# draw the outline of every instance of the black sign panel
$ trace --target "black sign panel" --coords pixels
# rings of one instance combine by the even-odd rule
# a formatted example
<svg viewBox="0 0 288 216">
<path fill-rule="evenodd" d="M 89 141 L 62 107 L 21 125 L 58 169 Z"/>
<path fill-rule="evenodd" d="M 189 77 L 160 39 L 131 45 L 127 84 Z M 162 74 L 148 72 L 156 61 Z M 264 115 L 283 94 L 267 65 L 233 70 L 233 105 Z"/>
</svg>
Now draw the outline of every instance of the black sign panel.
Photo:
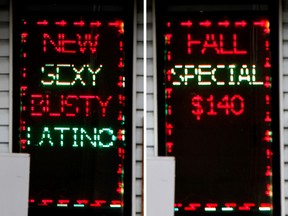
<svg viewBox="0 0 288 216">
<path fill-rule="evenodd" d="M 159 148 L 164 155 L 175 156 L 176 164 L 175 214 L 210 213 L 227 213 L 272 214 L 273 209 L 274 159 L 278 160 L 279 156 L 274 154 L 274 147 L 278 148 L 277 138 L 279 129 L 277 127 L 277 116 L 278 110 L 273 109 L 273 103 L 277 103 L 277 97 L 273 93 L 273 87 L 278 88 L 277 83 L 271 81 L 278 76 L 277 69 L 273 67 L 271 50 L 272 42 L 270 20 L 267 11 L 212 11 L 202 11 L 182 12 L 170 10 L 172 12 L 166 12 L 157 24 L 160 29 L 158 33 L 158 81 L 159 90 L 163 100 L 159 104 L 159 124 L 163 134 L 159 140 Z M 275 170 L 276 180 L 278 174 Z"/>
<path fill-rule="evenodd" d="M 46 11 L 39 12 L 30 10 L 21 13 L 17 20 L 18 25 L 16 39 L 18 60 L 13 73 L 20 78 L 15 81 L 15 88 L 19 88 L 19 110 L 15 111 L 19 127 L 17 133 L 18 141 L 14 141 L 14 147 L 16 151 L 30 153 L 31 159 L 30 192 L 29 203 L 30 209 L 54 209 L 59 212 L 63 209 L 84 209 L 83 212 L 96 212 L 120 215 L 124 215 L 124 205 L 129 207 L 131 200 L 131 159 L 132 139 L 131 133 L 132 111 L 131 107 L 132 89 L 131 44 L 133 40 L 131 36 L 131 25 L 123 11 L 110 12 L 80 11 L 74 9 L 68 12 Z M 132 210 L 126 209 L 126 214 Z"/>
</svg>

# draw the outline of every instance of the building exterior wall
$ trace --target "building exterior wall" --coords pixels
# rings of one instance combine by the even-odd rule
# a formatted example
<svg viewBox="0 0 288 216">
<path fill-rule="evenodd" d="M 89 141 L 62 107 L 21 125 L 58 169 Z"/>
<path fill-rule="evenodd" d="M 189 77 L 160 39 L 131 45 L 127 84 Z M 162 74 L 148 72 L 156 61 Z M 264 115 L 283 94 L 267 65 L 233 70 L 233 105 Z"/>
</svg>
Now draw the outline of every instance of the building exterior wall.
<svg viewBox="0 0 288 216">
<path fill-rule="evenodd" d="M 9 42 L 11 42 L 11 39 L 9 37 L 10 26 L 9 25 L 9 0 L 5 0 L 0 2 L 0 153 L 9 151 L 9 144 L 8 146 L 9 140 L 9 110 L 10 112 L 9 105 L 9 100 L 10 76 L 11 72 L 9 69 L 9 64 L 11 59 L 10 54 Z"/>
<path fill-rule="evenodd" d="M 135 208 L 135 216 L 141 216 L 143 212 L 142 210 L 143 196 L 143 188 L 142 184 L 143 180 L 143 109 L 144 111 L 143 102 L 143 95 L 144 97 L 143 88 L 143 29 L 143 9 L 141 1 L 137 0 L 137 4 L 136 27 L 136 55 L 135 68 L 134 72 L 136 76 L 134 85 L 135 87 L 135 91 L 136 97 L 134 103 L 135 107 L 134 110 L 135 114 L 135 118 L 134 123 L 135 122 L 134 134 L 135 142 L 133 142 L 135 151 L 134 152 L 134 168 L 135 166 L 134 172 L 135 182 L 134 186 L 135 194 L 135 199 L 133 201 Z"/>
<path fill-rule="evenodd" d="M 282 23 L 280 24 L 282 28 L 282 47 L 280 47 L 283 56 L 282 57 L 282 82 L 282 100 L 283 108 L 282 113 L 283 117 L 282 121 L 283 127 L 282 129 L 283 133 L 282 142 L 283 140 L 282 147 L 283 150 L 284 168 L 283 176 L 284 180 L 284 188 L 281 189 L 284 193 L 285 204 L 284 205 L 285 215 L 287 215 L 288 213 L 288 1 L 284 0 L 282 3 Z"/>
</svg>

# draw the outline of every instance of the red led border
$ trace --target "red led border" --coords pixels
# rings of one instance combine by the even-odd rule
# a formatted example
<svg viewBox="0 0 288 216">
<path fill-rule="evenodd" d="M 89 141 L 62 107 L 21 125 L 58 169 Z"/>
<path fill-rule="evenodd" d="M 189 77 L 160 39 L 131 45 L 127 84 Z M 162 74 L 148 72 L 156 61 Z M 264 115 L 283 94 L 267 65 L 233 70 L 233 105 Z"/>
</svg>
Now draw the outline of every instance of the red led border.
<svg viewBox="0 0 288 216">
<path fill-rule="evenodd" d="M 267 69 L 263 85 L 267 90 L 265 97 L 265 104 L 266 114 L 263 118 L 263 125 L 265 125 L 266 129 L 264 133 L 262 142 L 266 147 L 266 152 L 265 157 L 267 161 L 266 169 L 264 175 L 269 183 L 266 184 L 266 188 L 263 188 L 265 196 L 272 197 L 272 186 L 271 184 L 272 170 L 271 166 L 273 153 L 271 149 L 272 138 L 271 123 L 271 96 L 269 93 L 271 86 L 271 79 L 270 70 L 271 66 L 269 37 L 267 38 L 264 45 L 266 52 L 265 62 L 263 66 Z M 189 203 L 188 205 L 184 205 L 181 203 L 175 203 L 174 207 L 175 211 L 238 211 L 251 211 L 255 210 L 264 211 L 271 211 L 274 207 L 269 203 L 262 203 L 258 204 L 254 203 L 244 203 L 240 205 L 235 202 L 221 204 L 219 203 Z M 206 38 L 201 53 L 204 54 L 207 48 L 214 48 L 218 55 L 232 55 L 236 54 L 240 55 L 248 53 L 244 50 L 237 50 L 237 35 L 233 34 L 233 49 L 224 51 L 223 44 L 224 39 L 220 33 L 219 43 L 217 44 L 214 34 L 206 34 Z M 197 22 L 187 20 L 179 23 L 183 28 L 193 28 L 193 26 L 197 25 L 205 29 L 215 26 L 219 28 L 227 28 L 232 27 L 245 29 L 250 21 L 243 20 L 233 21 L 225 20 L 216 22 L 209 20 L 205 20 Z M 174 142 L 168 138 L 172 136 L 174 127 L 172 123 L 169 121 L 169 117 L 173 115 L 173 107 L 168 103 L 172 96 L 173 89 L 170 87 L 165 87 L 165 109 L 166 121 L 165 125 L 166 143 L 166 154 L 173 155 Z M 217 114 L 214 109 L 217 103 L 214 103 L 214 97 L 212 93 L 209 98 L 204 98 L 200 95 L 194 96 L 191 103 L 196 109 L 192 111 L 198 121 L 203 113 L 203 108 L 201 111 L 199 101 L 206 101 L 210 106 L 210 110 L 205 114 L 212 116 Z M 164 56 L 165 61 L 172 62 L 173 58 L 173 51 L 171 48 L 171 39 L 174 37 L 170 30 L 171 22 L 166 22 L 167 33 L 164 34 L 165 45 Z M 269 20 L 254 20 L 252 25 L 263 29 L 264 34 L 268 36 L 270 32 L 269 24 Z M 202 44 L 200 40 L 191 39 L 191 34 L 187 34 L 187 53 L 191 55 L 193 45 L 197 45 Z M 241 95 L 235 95 L 231 97 L 239 98 L 241 105 L 241 109 L 237 111 L 233 110 L 235 115 L 241 115 L 244 110 L 244 100 Z M 165 82 L 174 85 L 171 78 L 172 74 L 171 68 L 165 68 Z M 234 108 L 234 101 L 230 102 L 230 106 L 228 103 L 223 107 L 227 116 Z M 230 97 L 227 95 L 222 98 Z M 224 100 L 226 103 L 229 99 Z"/>
<path fill-rule="evenodd" d="M 22 48 L 20 57 L 22 62 L 20 70 L 21 83 L 20 86 L 20 108 L 21 112 L 20 117 L 20 132 L 21 136 L 20 141 L 21 150 L 24 152 L 28 144 L 27 139 L 23 134 L 27 134 L 27 126 L 25 118 L 23 117 L 23 113 L 31 111 L 31 116 L 39 118 L 47 112 L 51 118 L 59 117 L 62 113 L 49 113 L 49 95 L 42 112 L 35 112 L 32 110 L 27 110 L 27 106 L 23 102 L 29 87 L 29 80 L 26 80 L 28 71 L 26 65 L 29 63 L 25 61 L 29 52 L 25 45 L 29 37 L 29 31 L 21 31 L 21 44 Z M 122 208 L 124 205 L 123 201 L 119 200 L 113 200 L 109 201 L 100 199 L 96 200 L 79 199 L 74 201 L 69 199 L 62 199 L 56 200 L 45 198 L 37 200 L 31 197 L 29 200 L 29 206 L 47 207 L 51 206 L 64 207 L 83 207 L 98 208 L 103 207 L 118 208 Z M 104 25 L 106 25 L 117 30 L 120 39 L 119 44 L 120 57 L 119 59 L 118 68 L 122 69 L 122 73 L 118 77 L 118 81 L 117 85 L 119 88 L 120 92 L 124 92 L 125 86 L 125 75 L 123 70 L 125 66 L 124 59 L 125 54 L 123 37 L 124 33 L 124 22 L 120 20 L 113 21 L 105 23 L 97 20 L 89 22 L 86 22 L 82 20 L 79 20 L 72 23 L 75 28 L 77 27 L 82 28 L 88 25 L 92 28 L 98 28 Z M 118 147 L 118 157 L 123 161 L 118 164 L 117 175 L 118 173 L 120 181 L 117 184 L 116 194 L 124 194 L 124 169 L 123 165 L 125 157 L 125 143 L 122 147 Z M 76 41 L 66 40 L 64 34 L 58 34 L 59 44 L 53 44 L 54 42 L 44 33 L 44 38 L 51 40 L 50 43 L 55 46 L 55 50 L 61 53 L 73 53 L 75 52 L 64 49 L 66 44 L 76 43 Z M 60 20 L 53 23 L 45 19 L 43 20 L 39 20 L 34 23 L 35 27 L 46 27 L 49 25 L 64 27 L 70 24 L 68 21 Z M 119 110 L 117 120 L 124 124 L 125 120 L 124 111 L 126 99 L 124 93 L 120 93 L 117 99 L 123 110 Z M 91 96 L 99 102 L 102 108 L 102 117 L 105 117 L 108 103 L 112 96 L 108 97 L 106 101 L 98 96 Z M 125 128 L 117 130 L 117 140 L 125 142 Z M 86 116 L 88 115 L 89 101 L 92 98 L 84 94 L 82 98 L 86 99 Z M 89 50 L 93 53 L 96 52 L 97 40 L 94 49 L 91 45 Z M 28 20 L 23 20 L 22 23 L 24 30 Z M 86 35 L 85 40 L 91 43 L 91 37 Z M 74 117 L 76 113 L 72 114 L 66 113 L 66 117 Z M 46 44 L 43 44 L 44 52 Z M 61 102 L 61 108 L 65 104 Z M 33 97 L 37 98 L 36 93 Z"/>
</svg>

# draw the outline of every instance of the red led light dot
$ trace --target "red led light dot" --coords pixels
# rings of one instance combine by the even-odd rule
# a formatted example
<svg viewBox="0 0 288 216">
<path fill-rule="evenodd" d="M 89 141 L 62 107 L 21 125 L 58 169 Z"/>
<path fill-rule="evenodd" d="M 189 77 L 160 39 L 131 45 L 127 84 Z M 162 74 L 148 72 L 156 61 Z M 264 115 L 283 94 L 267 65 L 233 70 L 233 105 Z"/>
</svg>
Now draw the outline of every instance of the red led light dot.
<svg viewBox="0 0 288 216">
<path fill-rule="evenodd" d="M 180 25 L 182 26 L 191 27 L 192 26 L 192 22 L 189 20 L 185 22 L 181 22 Z"/>
<path fill-rule="evenodd" d="M 267 166 L 267 170 L 266 170 L 265 174 L 268 178 L 270 176 L 271 178 L 272 174 L 271 166 Z"/>
<path fill-rule="evenodd" d="M 100 27 L 101 26 L 101 22 L 97 21 L 93 22 L 90 22 L 90 26 L 92 27 L 97 26 L 95 27 Z"/>
<path fill-rule="evenodd" d="M 212 24 L 212 22 L 208 20 L 200 22 L 199 21 L 199 25 L 205 27 L 210 27 Z"/>
<path fill-rule="evenodd" d="M 226 20 L 225 21 L 219 22 L 218 21 L 218 26 L 228 27 L 230 24 L 230 22 Z"/>
<path fill-rule="evenodd" d="M 271 158 L 273 155 L 272 151 L 269 149 L 267 149 L 266 152 L 266 157 L 267 159 L 271 159 Z"/>
<path fill-rule="evenodd" d="M 270 78 L 271 80 L 270 76 L 265 76 L 265 80 L 264 85 L 266 88 L 271 88 L 271 82 Z"/>
<path fill-rule="evenodd" d="M 168 123 L 166 123 L 166 133 L 168 136 L 172 134 L 172 130 L 173 128 L 172 124 Z"/>
<path fill-rule="evenodd" d="M 267 58 L 266 56 L 265 61 L 264 67 L 267 68 L 271 68 L 270 58 L 268 56 Z"/>
<path fill-rule="evenodd" d="M 55 24 L 56 25 L 62 26 L 63 27 L 67 25 L 67 22 L 64 20 L 60 20 L 62 21 L 56 21 Z"/>
<path fill-rule="evenodd" d="M 236 27 L 245 27 L 247 24 L 247 22 L 243 20 L 241 21 L 236 21 L 235 24 Z"/>
<path fill-rule="evenodd" d="M 225 203 L 225 205 L 224 203 L 225 207 L 230 207 L 234 208 L 238 205 L 235 203 Z"/>
<path fill-rule="evenodd" d="M 172 88 L 166 88 L 166 90 L 167 98 L 171 98 Z"/>
<path fill-rule="evenodd" d="M 74 22 L 73 24 L 74 26 L 78 26 L 83 27 L 85 24 L 85 22 L 81 20 L 82 21 Z"/>
<path fill-rule="evenodd" d="M 123 58 L 120 58 L 120 60 L 118 66 L 119 68 L 123 68 L 124 67 L 124 63 Z"/>
<path fill-rule="evenodd" d="M 48 25 L 48 24 L 47 20 L 42 20 L 44 21 L 39 21 L 38 20 L 37 25 L 44 25 L 44 26 Z"/>
<path fill-rule="evenodd" d="M 119 29 L 118 32 L 121 34 L 125 33 L 124 32 L 124 22 L 120 21 L 117 21 L 113 22 L 109 22 L 108 25 L 111 26 L 115 27 Z"/>
<path fill-rule="evenodd" d="M 166 146 L 167 150 L 168 153 L 172 153 L 173 149 L 172 150 L 173 146 L 173 142 L 166 142 Z"/>
<path fill-rule="evenodd" d="M 184 207 L 184 210 L 187 211 L 195 211 L 202 206 L 201 205 L 200 203 L 189 203 L 189 205 Z"/>
</svg>

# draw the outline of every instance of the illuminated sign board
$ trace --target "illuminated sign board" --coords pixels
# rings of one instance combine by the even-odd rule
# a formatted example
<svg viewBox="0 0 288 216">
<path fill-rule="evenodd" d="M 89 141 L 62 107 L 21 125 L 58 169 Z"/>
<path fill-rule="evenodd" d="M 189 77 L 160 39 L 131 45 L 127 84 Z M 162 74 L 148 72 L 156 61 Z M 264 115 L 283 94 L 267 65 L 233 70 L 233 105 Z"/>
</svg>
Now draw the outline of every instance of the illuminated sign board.
<svg viewBox="0 0 288 216">
<path fill-rule="evenodd" d="M 112 213 L 116 215 L 123 215 L 124 204 L 130 206 L 125 201 L 125 193 L 129 197 L 131 182 L 131 85 L 132 74 L 130 56 L 127 52 L 128 48 L 125 21 L 122 16 L 102 16 L 95 18 L 91 16 L 75 16 L 67 15 L 58 16 L 21 16 L 20 37 L 20 59 L 17 66 L 19 77 L 20 99 L 19 130 L 19 151 L 31 154 L 30 191 L 29 204 L 30 208 L 79 209 L 90 209 L 90 212 Z"/>
<path fill-rule="evenodd" d="M 237 13 L 197 12 L 188 13 L 169 14 L 161 24 L 163 29 L 159 37 L 163 47 L 158 54 L 158 58 L 162 58 L 163 62 L 159 67 L 160 78 L 158 84 L 161 90 L 165 93 L 162 111 L 164 118 L 159 118 L 163 123 L 161 128 L 165 128 L 164 139 L 160 136 L 160 145 L 165 146 L 164 155 L 175 156 L 176 162 L 175 214 L 230 212 L 265 214 L 272 214 L 273 208 L 273 171 L 272 167 L 273 157 L 273 139 L 274 131 L 272 125 L 273 118 L 272 113 L 272 74 L 277 75 L 277 71 L 272 72 L 271 53 L 270 23 L 268 17 L 259 13 Z"/>
</svg>

